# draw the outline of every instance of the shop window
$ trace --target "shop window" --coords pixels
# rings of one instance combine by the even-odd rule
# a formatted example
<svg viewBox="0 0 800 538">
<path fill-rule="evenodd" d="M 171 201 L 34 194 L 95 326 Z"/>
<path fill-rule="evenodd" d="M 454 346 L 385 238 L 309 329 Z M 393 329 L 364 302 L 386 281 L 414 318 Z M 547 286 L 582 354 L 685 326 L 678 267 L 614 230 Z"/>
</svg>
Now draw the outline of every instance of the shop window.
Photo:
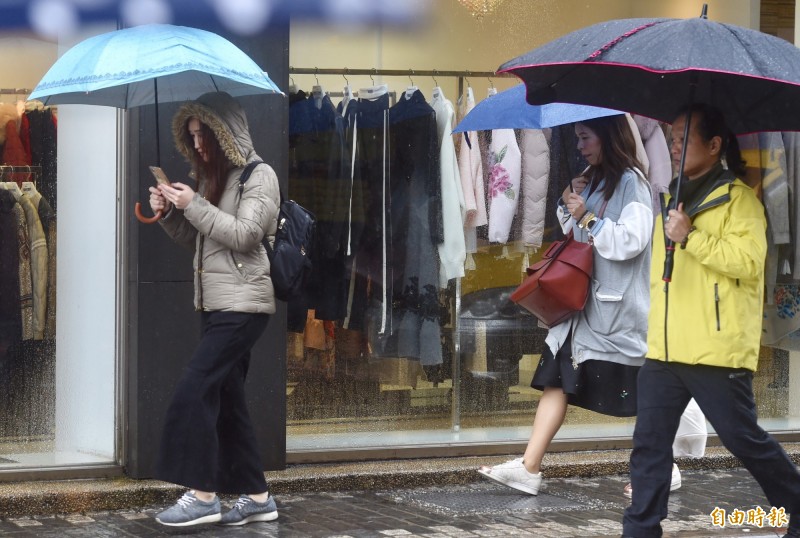
<svg viewBox="0 0 800 538">
<path fill-rule="evenodd" d="M 3 121 L 0 154 L 0 318 L 0 474 L 11 477 L 17 472 L 114 463 L 116 458 L 117 299 L 117 117 L 115 109 L 77 106 L 46 106 L 41 102 L 26 100 L 30 90 L 0 90 L 0 115 Z M 54 62 L 58 45 L 30 39 L 24 41 L 32 59 L 49 58 Z M 3 63 L 3 81 L 31 76 L 14 62 L 24 61 L 16 51 L 13 62 Z M 50 67 L 51 62 L 42 62 L 36 80 Z M 32 60 L 26 68 L 33 69 L 37 62 Z"/>
<path fill-rule="evenodd" d="M 441 266 L 438 250 L 430 246 L 436 231 L 428 209 L 443 202 L 415 182 L 426 176 L 417 165 L 427 161 L 429 170 L 440 170 L 441 149 L 424 145 L 428 132 L 422 123 L 405 139 L 401 117 L 393 108 L 418 90 L 431 108 L 438 88 L 453 104 L 458 122 L 470 97 L 477 102 L 520 81 L 491 76 L 491 71 L 513 56 L 573 27 L 578 16 L 584 25 L 603 20 L 630 17 L 690 17 L 671 3 L 611 1 L 601 15 L 554 2 L 531 8 L 530 2 L 508 0 L 476 19 L 456 2 L 440 2 L 420 29 L 404 33 L 376 30 L 342 36 L 342 30 L 292 25 L 290 46 L 289 135 L 289 195 L 316 213 L 320 223 L 313 282 L 306 299 L 289 304 L 287 411 L 287 447 L 289 452 L 345 450 L 352 448 L 527 442 L 540 393 L 529 385 L 544 345 L 545 330 L 538 327 L 534 318 L 508 300 L 512 290 L 521 283 L 526 270 L 559 235 L 554 206 L 562 188 L 583 169 L 571 125 L 542 132 L 550 155 L 547 194 L 534 208 L 516 190 L 511 198 L 504 174 L 490 175 L 497 161 L 518 159 L 511 150 L 492 146 L 492 136 L 484 132 L 472 140 L 482 158 L 481 193 L 474 193 L 490 215 L 465 233 L 466 258 L 462 277 L 432 283 L 428 294 L 415 273 L 430 263 Z M 793 353 L 764 346 L 753 385 L 763 426 L 772 431 L 797 430 L 798 402 L 790 389 L 797 362 Z M 635 418 L 614 418 L 571 407 L 556 440 L 610 439 L 629 443 Z M 793 2 L 761 2 L 763 30 L 786 37 L 794 27 Z M 410 307 L 434 321 L 409 330 L 402 313 Z M 523 145 L 530 133 L 516 130 L 504 146 Z M 505 217 L 492 221 L 490 197 L 500 192 L 494 217 L 505 209 Z M 458 160 L 464 143 L 464 136 L 452 138 Z M 728 13 L 739 21 L 746 26 L 750 13 Z M 781 344 L 784 350 L 800 349 L 795 340 Z M 418 348 L 402 348 L 413 334 Z"/>
</svg>

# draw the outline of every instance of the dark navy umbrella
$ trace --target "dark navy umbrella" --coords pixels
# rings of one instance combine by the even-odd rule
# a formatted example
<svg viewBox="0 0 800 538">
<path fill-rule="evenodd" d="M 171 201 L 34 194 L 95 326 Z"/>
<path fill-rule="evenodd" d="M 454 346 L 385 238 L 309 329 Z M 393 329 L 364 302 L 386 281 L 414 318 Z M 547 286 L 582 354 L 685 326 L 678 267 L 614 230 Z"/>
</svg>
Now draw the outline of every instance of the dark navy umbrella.
<svg viewBox="0 0 800 538">
<path fill-rule="evenodd" d="M 762 131 L 800 131 L 800 49 L 785 40 L 754 30 L 707 20 L 705 4 L 700 18 L 682 19 L 627 19 L 604 22 L 570 33 L 505 63 L 497 71 L 514 73 L 525 82 L 528 102 L 536 105 L 555 102 L 575 103 L 614 108 L 671 123 L 681 110 L 692 103 L 707 103 L 720 109 L 733 133 L 740 134 Z M 674 245 L 669 241 L 663 278 L 667 283 L 671 280 Z M 684 144 L 679 169 L 682 178 L 686 148 Z M 686 122 L 684 135 L 688 137 L 690 120 Z M 674 199 L 679 200 L 681 180 Z"/>
<path fill-rule="evenodd" d="M 498 71 L 516 74 L 526 83 L 528 102 L 536 105 L 554 102 L 577 103 L 618 109 L 670 123 L 689 102 L 708 103 L 720 109 L 733 132 L 737 134 L 764 131 L 800 131 L 800 50 L 788 41 L 760 32 L 699 17 L 688 19 L 628 19 L 603 22 L 568 34 L 505 63 Z"/>
<path fill-rule="evenodd" d="M 525 99 L 525 85 L 521 84 L 488 97 L 477 104 L 454 129 L 452 133 L 500 129 L 542 129 L 581 121 L 599 117 L 623 114 L 621 111 L 585 105 L 554 103 L 542 105 L 529 105 Z"/>
</svg>

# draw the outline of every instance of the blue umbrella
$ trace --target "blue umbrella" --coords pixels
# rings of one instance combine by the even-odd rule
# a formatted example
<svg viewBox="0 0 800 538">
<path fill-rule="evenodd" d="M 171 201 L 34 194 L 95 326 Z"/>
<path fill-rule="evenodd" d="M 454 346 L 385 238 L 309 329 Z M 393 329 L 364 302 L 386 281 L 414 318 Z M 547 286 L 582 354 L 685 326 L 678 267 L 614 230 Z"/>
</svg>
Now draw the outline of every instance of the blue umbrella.
<svg viewBox="0 0 800 538">
<path fill-rule="evenodd" d="M 162 24 L 140 26 L 114 31 L 89 38 L 75 45 L 56 61 L 37 85 L 29 98 L 43 101 L 46 105 L 63 104 L 86 104 L 128 108 L 161 102 L 183 101 L 193 99 L 209 91 L 224 91 L 235 97 L 256 94 L 281 93 L 279 89 L 250 57 L 229 41 L 214 33 L 193 28 Z"/>
<path fill-rule="evenodd" d="M 246 54 L 229 41 L 214 33 L 193 28 L 163 24 L 152 24 L 113 31 L 86 39 L 73 47 L 57 60 L 34 89 L 28 99 L 42 101 L 45 105 L 66 104 L 82 104 L 108 106 L 125 109 L 155 103 L 156 125 L 158 127 L 158 103 L 192 100 L 207 92 L 224 91 L 235 97 L 249 95 L 282 93 L 261 68 Z M 160 218 L 160 212 L 150 219 L 142 216 L 138 202 L 134 210 L 140 222 L 151 223 Z M 159 131 L 156 126 L 157 161 L 160 165 Z"/>
<path fill-rule="evenodd" d="M 592 106 L 563 103 L 554 103 L 542 105 L 531 105 L 526 102 L 525 84 L 520 84 L 483 100 L 474 107 L 454 129 L 452 133 L 500 129 L 541 129 L 606 116 L 624 114 L 621 111 Z"/>
</svg>

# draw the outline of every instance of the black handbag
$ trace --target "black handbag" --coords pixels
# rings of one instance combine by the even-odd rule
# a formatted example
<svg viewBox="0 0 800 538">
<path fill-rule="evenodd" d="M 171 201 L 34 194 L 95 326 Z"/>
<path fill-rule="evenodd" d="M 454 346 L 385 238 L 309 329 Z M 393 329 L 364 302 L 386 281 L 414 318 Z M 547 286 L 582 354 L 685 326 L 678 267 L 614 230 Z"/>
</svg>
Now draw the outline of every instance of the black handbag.
<svg viewBox="0 0 800 538">
<path fill-rule="evenodd" d="M 263 241 L 270 263 L 270 274 L 276 298 L 287 301 L 298 296 L 309 279 L 312 268 L 310 253 L 314 237 L 316 220 L 314 214 L 292 200 L 285 200 L 282 191 L 276 232 L 272 243 L 267 236 Z M 253 170 L 262 161 L 253 161 L 246 166 L 240 177 L 240 193 Z"/>
</svg>

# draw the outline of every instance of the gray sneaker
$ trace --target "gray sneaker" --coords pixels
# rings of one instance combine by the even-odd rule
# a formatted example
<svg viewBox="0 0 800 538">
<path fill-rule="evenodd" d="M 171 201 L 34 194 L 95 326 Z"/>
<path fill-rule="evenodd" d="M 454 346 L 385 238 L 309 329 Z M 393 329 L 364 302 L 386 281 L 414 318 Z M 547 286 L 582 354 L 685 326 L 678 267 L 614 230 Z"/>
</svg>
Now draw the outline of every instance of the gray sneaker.
<svg viewBox="0 0 800 538">
<path fill-rule="evenodd" d="M 252 522 L 262 522 L 277 520 L 278 514 L 276 504 L 272 496 L 269 496 L 266 502 L 262 503 L 257 502 L 247 495 L 241 495 L 234 507 L 221 518 L 220 523 L 224 525 L 243 525 Z"/>
<path fill-rule="evenodd" d="M 173 526 L 188 526 L 206 523 L 211 523 L 220 521 L 221 517 L 221 508 L 218 496 L 212 501 L 208 502 L 204 502 L 196 498 L 194 491 L 189 491 L 180 498 L 175 505 L 163 511 L 156 516 L 156 521 L 164 525 Z"/>
</svg>

